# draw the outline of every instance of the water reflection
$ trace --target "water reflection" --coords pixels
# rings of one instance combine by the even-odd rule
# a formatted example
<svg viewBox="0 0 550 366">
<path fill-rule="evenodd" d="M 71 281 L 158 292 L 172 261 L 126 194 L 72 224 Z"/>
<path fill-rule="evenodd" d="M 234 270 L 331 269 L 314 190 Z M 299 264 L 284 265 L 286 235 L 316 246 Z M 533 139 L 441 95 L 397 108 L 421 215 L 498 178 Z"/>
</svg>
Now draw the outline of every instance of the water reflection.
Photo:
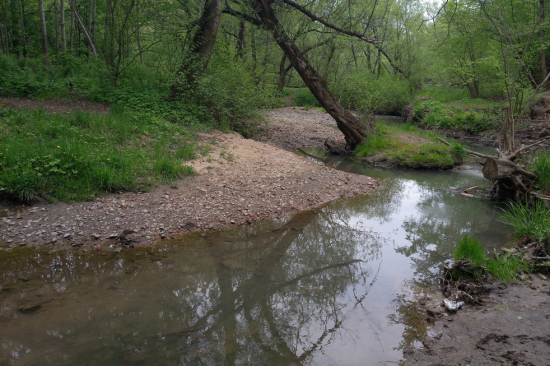
<svg viewBox="0 0 550 366">
<path fill-rule="evenodd" d="M 193 236 L 149 250 L 122 253 L 34 252 L 0 260 L 0 365 L 128 365 L 141 364 L 170 365 L 284 365 L 375 364 L 399 361 L 404 347 L 416 344 L 426 331 L 422 311 L 414 306 L 414 293 L 433 291 L 435 271 L 442 260 L 449 257 L 462 233 L 469 232 L 482 236 L 490 247 L 498 244 L 505 232 L 494 218 L 494 209 L 485 201 L 465 198 L 451 191 L 483 183 L 477 174 L 377 170 L 344 160 L 327 160 L 327 164 L 358 173 L 383 177 L 382 186 L 375 194 L 336 201 L 314 212 L 300 214 L 284 221 L 265 222 L 203 237 Z M 41 307 L 30 314 L 18 310 L 22 305 L 37 305 Z"/>
</svg>

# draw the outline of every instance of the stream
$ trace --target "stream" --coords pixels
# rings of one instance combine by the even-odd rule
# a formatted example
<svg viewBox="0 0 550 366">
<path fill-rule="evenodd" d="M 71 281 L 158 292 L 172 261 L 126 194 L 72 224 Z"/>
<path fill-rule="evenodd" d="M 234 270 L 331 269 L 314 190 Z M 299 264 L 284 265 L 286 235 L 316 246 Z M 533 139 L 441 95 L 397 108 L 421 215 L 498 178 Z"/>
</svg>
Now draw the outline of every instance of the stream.
<svg viewBox="0 0 550 366">
<path fill-rule="evenodd" d="M 336 365 L 374 365 L 397 364 L 403 357 L 403 348 L 420 346 L 423 338 L 430 330 L 425 321 L 425 309 L 418 305 L 418 299 L 425 298 L 437 305 L 442 299 L 438 289 L 438 273 L 442 262 L 450 257 L 464 232 L 476 235 L 490 252 L 507 242 L 511 232 L 497 219 L 496 208 L 487 200 L 463 196 L 460 192 L 472 186 L 488 187 L 474 161 L 468 161 L 460 168 L 446 172 L 399 170 L 375 168 L 340 158 L 330 158 L 323 162 L 338 169 L 381 178 L 381 187 L 369 195 L 337 200 L 311 212 L 304 212 L 282 220 L 266 221 L 205 235 L 195 234 L 151 248 L 117 253 L 98 252 L 22 250 L 18 255 L 0 261 L 0 365 Z M 320 153 L 314 149 L 307 149 L 312 156 Z"/>
</svg>

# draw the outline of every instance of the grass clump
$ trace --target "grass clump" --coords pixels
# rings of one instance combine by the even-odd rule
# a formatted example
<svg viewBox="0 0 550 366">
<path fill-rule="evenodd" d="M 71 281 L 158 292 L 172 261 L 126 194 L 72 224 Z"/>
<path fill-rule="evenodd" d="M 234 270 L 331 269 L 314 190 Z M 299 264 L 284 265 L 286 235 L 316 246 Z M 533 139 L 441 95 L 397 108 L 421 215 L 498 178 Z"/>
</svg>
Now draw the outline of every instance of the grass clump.
<svg viewBox="0 0 550 366">
<path fill-rule="evenodd" d="M 538 179 L 537 188 L 546 193 L 550 190 L 550 156 L 548 153 L 544 153 L 538 155 L 535 161 L 532 165 L 532 168 L 536 174 Z"/>
<path fill-rule="evenodd" d="M 364 158 L 368 161 L 375 159 L 378 161 L 384 161 L 390 165 L 409 168 L 434 169 L 450 169 L 456 164 L 461 163 L 465 153 L 464 148 L 459 144 L 455 144 L 450 147 L 439 143 L 436 140 L 437 135 L 432 132 L 421 131 L 415 126 L 409 124 L 393 125 L 387 125 L 380 123 L 376 123 L 375 128 L 375 132 L 370 134 L 364 142 L 357 146 L 354 152 L 356 157 Z"/>
<path fill-rule="evenodd" d="M 90 199 L 101 192 L 119 192 L 145 190 L 153 186 L 156 181 L 168 181 L 192 174 L 192 169 L 182 164 L 195 156 L 195 144 L 189 141 L 190 132 L 180 125 L 170 123 L 159 117 L 146 113 L 135 112 L 104 114 L 79 112 L 67 113 L 47 113 L 43 110 L 24 110 L 0 109 L 0 197 L 28 202 L 38 198 L 51 201 L 60 200 L 66 201 Z"/>
<path fill-rule="evenodd" d="M 500 213 L 500 218 L 509 226 L 514 230 L 514 235 L 515 239 L 527 238 L 531 238 L 539 242 L 545 243 L 547 248 L 550 249 L 550 212 L 542 201 L 537 200 L 534 204 L 530 205 L 526 202 L 511 202 L 507 204 L 507 209 Z"/>
<path fill-rule="evenodd" d="M 515 282 L 519 279 L 519 275 L 523 272 L 530 272 L 532 269 L 525 259 L 521 258 L 521 252 L 518 257 L 510 253 L 504 253 L 498 254 L 493 258 L 486 258 L 485 250 L 477 238 L 472 238 L 469 234 L 465 234 L 462 238 L 454 252 L 454 260 L 468 259 L 476 268 L 473 273 L 466 273 L 457 269 L 453 269 L 453 279 L 466 278 L 477 280 L 481 277 L 483 268 L 495 278 L 505 283 Z"/>
</svg>

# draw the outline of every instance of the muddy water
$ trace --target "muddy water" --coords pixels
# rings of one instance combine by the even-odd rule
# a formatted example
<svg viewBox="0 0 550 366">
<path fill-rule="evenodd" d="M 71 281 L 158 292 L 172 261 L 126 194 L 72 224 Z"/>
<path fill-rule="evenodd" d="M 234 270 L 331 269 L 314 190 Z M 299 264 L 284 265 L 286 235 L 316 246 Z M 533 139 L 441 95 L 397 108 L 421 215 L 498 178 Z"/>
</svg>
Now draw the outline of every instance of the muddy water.
<svg viewBox="0 0 550 366">
<path fill-rule="evenodd" d="M 282 221 L 264 222 L 202 237 L 197 235 L 146 250 L 120 253 L 44 252 L 0 252 L 0 365 L 321 365 L 371 365 L 396 364 L 402 357 L 403 347 L 417 347 L 426 332 L 425 311 L 417 305 L 417 299 L 426 297 L 430 307 L 438 303 L 436 276 L 440 263 L 450 257 L 461 235 L 468 232 L 478 235 L 489 251 L 505 242 L 509 233 L 495 218 L 494 208 L 487 201 L 462 196 L 459 192 L 468 187 L 486 184 L 473 164 L 450 172 L 423 172 L 376 169 L 344 160 L 332 159 L 324 163 L 352 172 L 380 177 L 383 183 L 375 194 L 336 201 L 314 212 L 300 214 Z"/>
</svg>

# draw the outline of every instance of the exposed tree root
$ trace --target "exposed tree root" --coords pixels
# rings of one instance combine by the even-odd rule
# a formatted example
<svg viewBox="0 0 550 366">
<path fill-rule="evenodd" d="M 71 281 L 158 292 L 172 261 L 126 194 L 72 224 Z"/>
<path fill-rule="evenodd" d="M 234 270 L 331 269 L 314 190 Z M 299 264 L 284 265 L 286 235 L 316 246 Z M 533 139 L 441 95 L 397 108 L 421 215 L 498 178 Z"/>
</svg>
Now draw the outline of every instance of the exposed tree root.
<svg viewBox="0 0 550 366">
<path fill-rule="evenodd" d="M 485 284 L 485 275 L 486 268 L 482 266 L 478 266 L 474 265 L 469 261 L 465 259 L 457 260 L 449 266 L 445 265 L 443 271 L 440 281 L 442 292 L 448 299 L 455 301 L 463 301 L 470 304 L 480 304 L 482 301 L 482 296 L 488 292 L 488 289 Z M 470 280 L 464 280 L 464 278 L 460 278 L 456 280 L 453 277 L 453 273 L 457 274 L 458 273 L 466 275 L 472 279 Z"/>
</svg>

